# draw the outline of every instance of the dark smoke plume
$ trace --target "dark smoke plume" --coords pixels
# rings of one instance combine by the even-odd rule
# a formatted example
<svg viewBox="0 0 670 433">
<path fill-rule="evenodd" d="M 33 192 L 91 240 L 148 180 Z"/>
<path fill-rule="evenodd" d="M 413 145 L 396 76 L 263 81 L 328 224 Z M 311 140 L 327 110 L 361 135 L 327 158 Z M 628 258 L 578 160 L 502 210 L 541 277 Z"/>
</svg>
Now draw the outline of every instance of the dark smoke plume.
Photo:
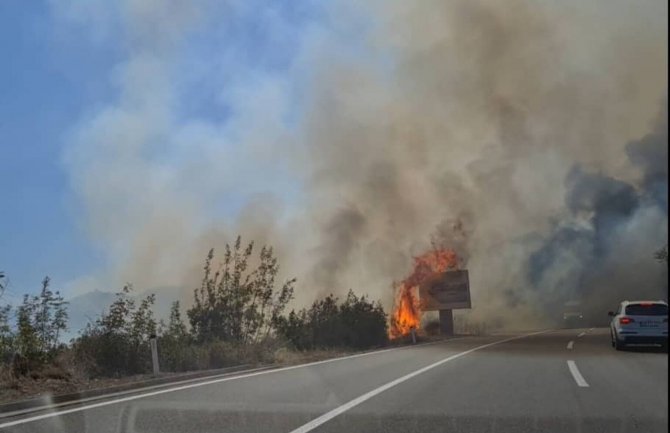
<svg viewBox="0 0 670 433">
<path fill-rule="evenodd" d="M 626 146 L 626 152 L 632 163 L 641 169 L 639 184 L 631 183 L 598 173 L 586 171 L 578 165 L 566 176 L 566 206 L 570 212 L 570 225 L 563 221 L 554 228 L 543 245 L 529 256 L 529 280 L 547 311 L 553 310 L 558 313 L 565 302 L 575 300 L 583 302 L 591 320 L 602 324 L 606 319 L 605 312 L 623 299 L 667 299 L 668 291 L 667 267 L 653 263 L 653 252 L 666 242 L 667 232 L 668 171 L 667 166 L 668 144 L 667 103 L 653 132 Z"/>
</svg>

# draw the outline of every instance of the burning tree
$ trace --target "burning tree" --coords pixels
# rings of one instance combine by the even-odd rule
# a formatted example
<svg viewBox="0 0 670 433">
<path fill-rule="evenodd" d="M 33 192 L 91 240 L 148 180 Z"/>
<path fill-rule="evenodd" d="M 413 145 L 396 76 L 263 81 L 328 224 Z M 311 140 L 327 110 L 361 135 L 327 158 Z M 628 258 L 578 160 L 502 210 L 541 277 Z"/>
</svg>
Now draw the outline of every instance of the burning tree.
<svg viewBox="0 0 670 433">
<path fill-rule="evenodd" d="M 418 291 L 421 284 L 438 274 L 451 270 L 459 269 L 460 261 L 454 250 L 446 248 L 435 248 L 415 258 L 412 273 L 397 285 L 396 296 L 389 331 L 390 338 L 397 338 L 409 334 L 412 328 L 418 329 L 420 325 L 421 307 Z"/>
</svg>

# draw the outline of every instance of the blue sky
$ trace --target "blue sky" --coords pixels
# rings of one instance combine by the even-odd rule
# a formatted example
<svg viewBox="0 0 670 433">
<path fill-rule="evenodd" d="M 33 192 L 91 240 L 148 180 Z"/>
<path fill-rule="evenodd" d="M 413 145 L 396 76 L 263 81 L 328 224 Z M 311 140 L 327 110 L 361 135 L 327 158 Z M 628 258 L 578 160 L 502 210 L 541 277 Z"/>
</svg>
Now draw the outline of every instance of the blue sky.
<svg viewBox="0 0 670 433">
<path fill-rule="evenodd" d="M 89 3 L 4 0 L 0 4 L 0 52 L 4 60 L 0 73 L 0 145 L 3 163 L 0 172 L 0 192 L 4 203 L 0 218 L 0 269 L 6 272 L 11 282 L 6 298 L 12 303 L 20 293 L 37 290 L 44 275 L 50 275 L 55 288 L 63 287 L 83 276 L 97 275 L 117 265 L 103 235 L 101 240 L 91 233 L 91 223 L 100 204 L 91 204 L 80 182 L 88 180 L 87 165 L 100 163 L 95 144 L 76 144 L 81 132 L 96 128 L 95 123 L 105 112 L 129 109 L 122 96 L 128 89 L 121 78 L 137 58 L 155 56 L 170 79 L 169 98 L 175 101 L 168 114 L 172 126 L 156 134 L 157 145 L 143 144 L 143 163 L 162 172 L 173 169 L 184 155 L 184 149 L 159 142 L 165 134 L 189 136 L 193 131 L 218 131 L 236 138 L 235 128 L 228 129 L 228 121 L 236 115 L 234 105 L 259 86 L 275 82 L 280 94 L 296 91 L 286 79 L 304 33 L 320 10 L 306 1 L 296 8 L 295 2 L 232 2 L 228 8 L 205 2 L 209 8 L 192 27 L 178 36 L 178 46 L 165 56 L 142 31 L 132 28 L 133 12 L 143 18 L 152 14 L 135 7 L 138 2 L 126 1 L 129 12 L 111 2 L 93 1 Z M 247 194 L 262 193 L 263 187 L 252 186 L 238 194 L 228 190 L 225 201 L 208 205 L 203 219 L 234 216 L 245 203 Z M 299 184 L 279 170 L 273 182 L 282 186 L 288 199 L 299 192 Z M 298 98 L 292 96 L 281 116 L 288 128 L 299 107 Z M 149 53 L 137 55 L 138 48 Z M 231 138 L 226 146 L 236 146 Z M 108 287 L 89 287 L 93 289 L 113 289 Z M 299 77 L 299 70 L 290 73 Z"/>
<path fill-rule="evenodd" d="M 0 218 L 2 233 L 0 248 L 0 264 L 11 280 L 10 293 L 20 293 L 37 289 L 42 276 L 49 274 L 56 283 L 66 281 L 101 265 L 102 257 L 88 242 L 79 222 L 75 203 L 69 193 L 67 174 L 61 165 L 61 152 L 67 133 L 86 107 L 109 94 L 108 84 L 98 78 L 114 59 L 109 51 L 87 45 L 85 39 L 64 37 L 55 32 L 48 3 L 9 0 L 0 3 L 0 52 L 4 59 L 0 74 L 0 145 L 2 149 L 3 168 L 0 172 L 0 192 L 4 203 Z"/>
</svg>

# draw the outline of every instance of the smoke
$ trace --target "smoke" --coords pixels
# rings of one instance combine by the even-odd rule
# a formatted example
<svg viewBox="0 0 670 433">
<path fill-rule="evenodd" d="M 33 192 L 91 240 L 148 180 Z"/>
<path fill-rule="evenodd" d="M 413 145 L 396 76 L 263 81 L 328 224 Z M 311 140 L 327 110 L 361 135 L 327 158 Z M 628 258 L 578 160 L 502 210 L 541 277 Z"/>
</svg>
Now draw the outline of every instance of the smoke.
<svg viewBox="0 0 670 433">
<path fill-rule="evenodd" d="M 643 193 L 643 199 L 652 201 L 662 209 L 667 210 L 668 202 L 668 167 L 667 163 L 668 155 L 668 108 L 666 100 L 659 116 L 655 130 L 639 140 L 631 142 L 626 148 L 627 155 L 632 163 L 642 170 L 641 186 Z"/>
<path fill-rule="evenodd" d="M 342 293 L 351 288 L 392 303 L 392 283 L 406 276 L 416 256 L 436 243 L 455 248 L 470 269 L 474 317 L 507 321 L 510 305 L 519 321 L 542 320 L 550 306 L 574 296 L 643 296 L 667 286 L 667 274 L 651 258 L 667 235 L 667 170 L 659 158 L 667 155 L 667 123 L 657 122 L 659 108 L 667 99 L 667 4 L 610 1 L 607 8 L 581 2 L 406 1 L 339 2 L 300 14 L 301 20 L 271 4 L 233 2 L 220 9 L 207 2 L 181 2 L 182 8 L 166 10 L 160 2 L 139 9 L 133 0 L 117 18 L 130 48 L 114 74 L 119 98 L 77 125 L 66 159 L 73 186 L 87 215 L 91 236 L 109 256 L 108 272 L 100 280 L 115 284 L 126 279 L 144 287 L 168 285 L 194 286 L 206 251 L 240 234 L 245 238 L 275 245 L 286 276 L 298 276 L 298 303 L 306 303 L 327 292 Z M 261 41 L 259 60 L 248 55 L 227 30 L 249 20 L 268 33 L 260 39 L 281 41 L 287 59 L 272 63 L 273 43 Z M 212 111 L 186 110 L 193 102 L 203 104 L 212 92 L 220 96 Z"/>
<path fill-rule="evenodd" d="M 604 305 L 626 292 L 632 297 L 662 292 L 664 270 L 650 258 L 667 234 L 667 217 L 641 205 L 638 188 L 646 188 L 647 170 L 639 177 L 642 164 L 627 158 L 632 142 L 645 134 L 665 98 L 667 61 L 663 39 L 664 25 L 631 31 L 650 19 L 651 10 L 627 15 L 625 4 L 599 13 L 572 2 L 562 9 L 555 4 L 515 2 L 513 7 L 492 2 L 422 2 L 418 4 L 386 2 L 371 8 L 377 19 L 371 42 L 389 62 L 380 71 L 366 61 L 337 62 L 320 57 L 319 83 L 310 106 L 305 138 L 313 190 L 308 194 L 322 215 L 320 243 L 330 247 L 318 249 L 312 287 L 355 286 L 382 294 L 388 279 L 406 276 L 412 257 L 431 247 L 429 241 L 455 248 L 470 267 L 476 316 L 494 321 L 511 310 L 524 321 L 555 317 L 563 302 L 588 293 L 613 294 L 602 299 Z M 618 274 L 629 272 L 627 290 L 614 290 L 602 280 L 624 255 L 612 254 L 625 235 L 630 256 Z M 337 206 L 344 202 L 356 204 L 356 225 L 344 228 Z M 355 247 L 339 248 L 348 229 L 357 233 Z M 320 263 L 348 264 L 346 273 L 336 266 L 320 267 Z M 656 183 L 667 186 L 667 175 L 659 174 Z"/>
<path fill-rule="evenodd" d="M 643 138 L 626 145 L 626 151 L 632 163 L 641 169 L 638 186 L 600 173 L 586 172 L 578 165 L 569 173 L 566 182 L 567 188 L 566 205 L 570 211 L 570 218 L 558 223 L 543 245 L 530 256 L 530 281 L 548 310 L 568 300 L 581 300 L 585 305 L 587 314 L 604 322 L 603 310 L 614 307 L 618 302 L 626 298 L 667 299 L 668 281 L 667 268 L 650 260 L 653 250 L 661 246 L 667 238 L 667 190 L 668 180 L 667 165 L 656 158 L 667 158 L 668 146 L 667 101 L 655 129 Z"/>
</svg>

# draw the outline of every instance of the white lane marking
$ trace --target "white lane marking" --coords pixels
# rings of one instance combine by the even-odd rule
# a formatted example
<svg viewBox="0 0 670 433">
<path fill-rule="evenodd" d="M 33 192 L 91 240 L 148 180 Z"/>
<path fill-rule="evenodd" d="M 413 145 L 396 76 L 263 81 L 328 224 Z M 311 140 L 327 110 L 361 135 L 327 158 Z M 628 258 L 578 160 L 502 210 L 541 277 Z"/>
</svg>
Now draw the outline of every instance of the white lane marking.
<svg viewBox="0 0 670 433">
<path fill-rule="evenodd" d="M 452 341 L 462 337 L 425 343 L 415 345 L 392 348 L 369 352 L 362 353 L 308 363 L 261 371 L 204 381 L 151 392 L 134 395 L 113 400 L 109 400 L 98 403 L 78 407 L 25 418 L 0 424 L 0 429 L 67 414 L 110 405 L 134 400 L 208 385 L 257 376 L 323 364 L 360 357 L 393 351 L 407 349 Z M 44 409 L 51 409 L 54 407 L 44 407 Z M 76 404 L 76 401 L 71 403 Z"/>
<path fill-rule="evenodd" d="M 581 374 L 576 364 L 573 360 L 568 360 L 567 362 L 569 370 L 570 370 L 575 381 L 579 387 L 589 387 L 589 385 Z"/>
<path fill-rule="evenodd" d="M 252 368 L 207 376 L 204 376 L 190 379 L 178 380 L 161 384 L 147 386 L 139 388 L 131 389 L 84 398 L 46 405 L 27 408 L 10 412 L 2 412 L 1 415 L 4 418 L 29 414 L 30 413 L 53 409 L 65 406 L 69 406 L 100 400 L 108 399 L 114 397 L 132 394 L 136 394 L 155 389 L 160 389 L 208 380 L 212 380 L 224 377 L 229 377 L 234 375 L 254 372 L 263 370 L 267 370 L 273 367 L 263 366 L 262 367 Z"/>
<path fill-rule="evenodd" d="M 567 343 L 567 348 L 568 350 L 572 350 L 573 349 L 574 341 L 569 341 L 568 345 Z"/>
<path fill-rule="evenodd" d="M 581 333 L 576 336 L 579 338 L 583 337 L 586 333 L 584 332 Z"/>
<path fill-rule="evenodd" d="M 589 332 L 594 330 L 596 328 L 589 328 L 588 330 Z"/>
<path fill-rule="evenodd" d="M 343 413 L 393 387 L 441 365 L 471 353 L 485 348 L 522 338 L 547 332 L 550 331 L 542 331 L 509 338 L 490 343 L 467 350 L 448 357 L 420 369 L 387 383 L 360 396 L 320 416 L 290 432 L 291 433 L 307 433 Z"/>
</svg>

